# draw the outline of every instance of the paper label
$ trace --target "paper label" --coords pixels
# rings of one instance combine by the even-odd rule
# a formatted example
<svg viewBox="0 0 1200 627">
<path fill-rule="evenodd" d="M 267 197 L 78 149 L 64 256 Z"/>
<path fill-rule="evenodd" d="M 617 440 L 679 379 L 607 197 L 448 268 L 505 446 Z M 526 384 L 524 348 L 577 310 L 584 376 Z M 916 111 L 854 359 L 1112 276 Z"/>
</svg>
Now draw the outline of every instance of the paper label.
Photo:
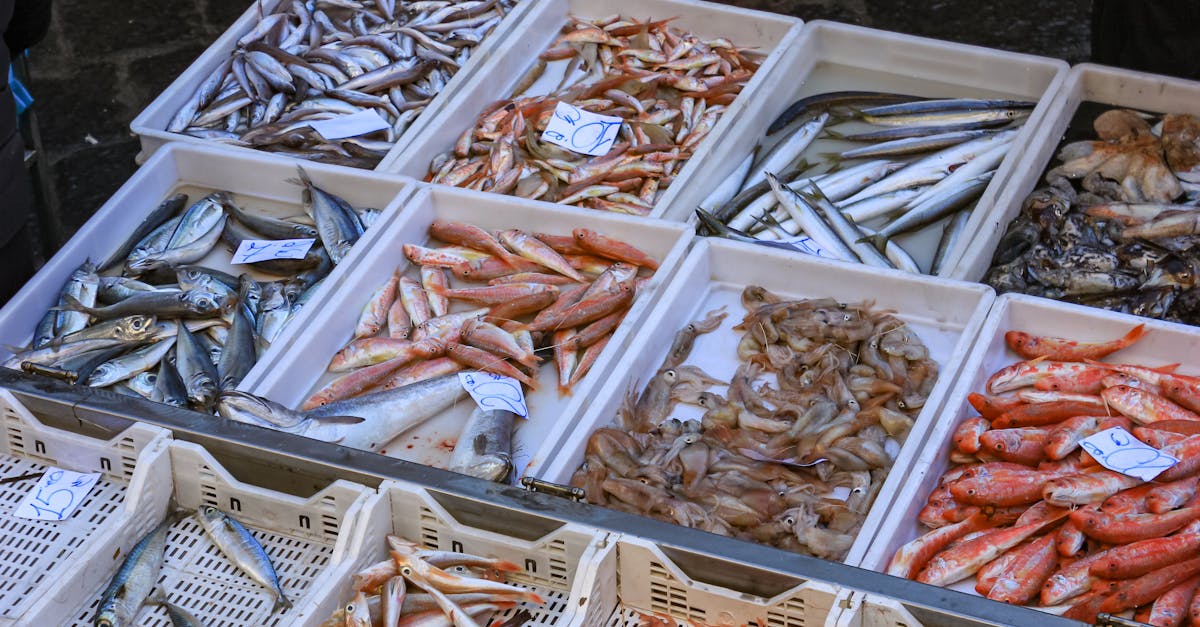
<svg viewBox="0 0 1200 627">
<path fill-rule="evenodd" d="M 359 136 L 391 128 L 390 124 L 385 120 L 371 107 L 352 114 L 331 119 L 311 122 L 309 125 L 326 140 L 333 140 Z"/>
<path fill-rule="evenodd" d="M 245 264 L 278 259 L 303 259 L 306 255 L 316 240 L 311 238 L 303 239 L 275 240 L 243 240 L 232 257 L 231 264 Z"/>
<path fill-rule="evenodd" d="M 605 155 L 612 149 L 624 119 L 619 117 L 599 115 L 560 101 L 541 136 L 542 140 L 579 153 L 595 156 Z"/>
<path fill-rule="evenodd" d="M 1132 434 L 1119 426 L 1095 434 L 1081 441 L 1081 447 L 1096 459 L 1099 464 L 1110 470 L 1147 481 L 1154 479 L 1157 475 L 1178 463 L 1179 460 L 1139 441 Z"/>
<path fill-rule="evenodd" d="M 13 515 L 18 517 L 39 520 L 62 521 L 71 515 L 85 499 L 100 477 L 100 473 L 85 474 L 72 471 L 49 467 L 38 482 L 18 505 Z"/>
<path fill-rule="evenodd" d="M 480 408 L 486 410 L 506 410 L 514 413 L 523 418 L 528 418 L 528 412 L 521 383 L 513 378 L 488 372 L 460 372 L 458 375 L 461 383 Z"/>
<path fill-rule="evenodd" d="M 793 237 L 777 240 L 776 243 L 786 245 L 800 252 L 811 255 L 828 259 L 838 260 L 838 257 L 826 251 L 816 242 L 811 238 L 805 235 L 801 235 Z"/>
</svg>

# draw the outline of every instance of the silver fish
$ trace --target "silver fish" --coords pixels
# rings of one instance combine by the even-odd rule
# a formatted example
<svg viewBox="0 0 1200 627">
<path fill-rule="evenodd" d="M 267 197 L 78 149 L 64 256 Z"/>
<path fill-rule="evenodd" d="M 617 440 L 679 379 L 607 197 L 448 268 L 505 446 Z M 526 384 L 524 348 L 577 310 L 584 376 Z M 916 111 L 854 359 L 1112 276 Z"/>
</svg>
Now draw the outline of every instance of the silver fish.
<svg viewBox="0 0 1200 627">
<path fill-rule="evenodd" d="M 233 321 L 226 340 L 223 344 L 220 360 L 217 365 L 218 381 L 218 389 L 227 390 L 235 388 L 253 367 L 257 359 L 254 338 L 253 324 L 245 313 L 242 307 L 236 307 L 232 313 Z"/>
<path fill-rule="evenodd" d="M 131 627 L 140 607 L 148 597 L 159 576 L 164 558 L 167 533 L 175 519 L 170 518 L 159 525 L 135 544 L 101 596 L 101 600 L 93 624 L 97 627 Z"/>
<path fill-rule="evenodd" d="M 96 272 L 96 266 L 89 260 L 85 260 L 70 276 L 60 292 L 59 305 L 64 306 L 70 301 L 76 301 L 85 306 L 90 307 L 95 305 L 99 286 L 99 277 Z M 55 330 L 58 335 L 67 335 L 81 330 L 86 327 L 89 320 L 87 313 L 78 310 L 66 309 L 59 309 Z"/>
<path fill-rule="evenodd" d="M 356 416 L 366 420 L 360 425 L 340 426 L 337 431 L 342 445 L 372 451 L 378 450 L 400 434 L 449 408 L 467 394 L 456 373 L 433 378 L 390 390 L 371 393 L 348 399 L 336 401 L 309 411 L 304 415 L 318 420 L 334 416 Z"/>
<path fill-rule="evenodd" d="M 448 466 L 449 470 L 482 479 L 500 482 L 504 482 L 512 470 L 512 431 L 516 414 L 506 410 L 486 410 L 477 407 L 468 418 L 452 452 Z"/>
<path fill-rule="evenodd" d="M 144 218 L 134 230 L 124 244 L 113 252 L 111 256 L 105 262 L 99 266 L 98 270 L 103 271 L 113 267 L 125 259 L 135 246 L 151 232 L 180 211 L 187 202 L 188 198 L 186 194 L 178 193 L 167 198 L 153 211 Z"/>
<path fill-rule="evenodd" d="M 155 366 L 165 355 L 175 343 L 175 339 L 164 339 L 111 360 L 95 368 L 86 382 L 89 387 L 104 387 L 144 372 Z"/>
<path fill-rule="evenodd" d="M 201 506 L 196 515 L 205 532 L 219 550 L 252 579 L 267 588 L 276 599 L 272 612 L 290 609 L 292 605 L 283 592 L 278 576 L 270 559 L 261 545 L 242 524 L 218 508 L 210 506 Z"/>
<path fill-rule="evenodd" d="M 778 143 L 774 148 L 761 158 L 761 162 L 752 166 L 749 174 L 742 183 L 742 190 L 750 187 L 766 179 L 766 174 L 779 172 L 791 166 L 817 137 L 828 121 L 830 117 L 828 113 L 822 113 L 815 118 L 806 122 L 786 139 Z"/>
<path fill-rule="evenodd" d="M 163 607 L 167 612 L 174 627 L 203 627 L 203 623 L 192 614 L 185 609 L 170 602 L 161 589 L 148 600 Z"/>
<path fill-rule="evenodd" d="M 206 410 L 210 407 L 216 399 L 218 388 L 216 370 L 209 355 L 205 349 L 180 321 L 176 321 L 177 326 L 176 365 L 180 378 L 184 383 L 189 401 Z"/>
<path fill-rule="evenodd" d="M 188 407 L 187 389 L 172 362 L 176 359 L 166 358 L 160 361 L 155 377 L 155 386 L 151 396 L 151 400 L 177 407 Z"/>
<path fill-rule="evenodd" d="M 773 174 L 768 173 L 767 178 L 778 200 L 788 213 L 801 227 L 806 234 L 835 258 L 848 261 L 855 261 L 859 258 L 850 247 L 840 239 L 837 235 L 799 194 L 790 188 L 780 183 Z"/>
<path fill-rule="evenodd" d="M 335 265 L 341 262 L 361 233 L 361 227 L 352 211 L 348 214 L 343 206 L 344 202 L 315 185 L 303 169 L 298 167 L 301 182 L 305 189 L 303 196 L 305 212 L 313 218 L 316 223 L 322 245 Z"/>
<path fill-rule="evenodd" d="M 192 290 L 183 292 L 146 292 L 135 295 L 109 306 L 98 308 L 87 306 L 67 295 L 62 309 L 83 312 L 101 320 L 126 317 L 133 315 L 153 315 L 163 318 L 197 318 L 214 317 L 220 314 L 221 303 L 217 294 L 203 290 Z"/>
</svg>

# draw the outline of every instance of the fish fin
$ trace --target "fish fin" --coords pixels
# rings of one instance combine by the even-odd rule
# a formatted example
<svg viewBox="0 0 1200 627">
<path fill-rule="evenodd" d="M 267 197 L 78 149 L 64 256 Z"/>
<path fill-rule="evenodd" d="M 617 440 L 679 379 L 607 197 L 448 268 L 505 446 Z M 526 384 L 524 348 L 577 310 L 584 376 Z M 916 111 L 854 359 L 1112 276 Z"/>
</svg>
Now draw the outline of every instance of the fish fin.
<svg viewBox="0 0 1200 627">
<path fill-rule="evenodd" d="M 317 422 L 327 424 L 332 424 L 353 425 L 365 422 L 364 418 L 357 416 L 325 416 L 318 418 L 309 418 Z"/>
<path fill-rule="evenodd" d="M 272 613 L 278 612 L 281 608 L 286 611 L 294 607 L 291 601 L 287 599 L 285 595 L 280 592 L 279 596 L 278 596 L 272 609 Z"/>
<path fill-rule="evenodd" d="M 1182 364 L 1178 363 L 1169 364 L 1151 369 L 1155 371 L 1166 374 L 1174 374 L 1178 368 Z"/>
<path fill-rule="evenodd" d="M 881 252 L 885 250 L 887 241 L 887 238 L 878 234 L 873 235 L 866 235 L 856 240 L 855 243 L 861 243 L 868 242 Z"/>
<path fill-rule="evenodd" d="M 76 298 L 69 294 L 63 294 L 62 298 L 65 304 L 49 308 L 51 311 L 74 311 L 87 313 L 90 308 L 83 304 Z"/>
<path fill-rule="evenodd" d="M 168 602 L 165 592 L 160 588 L 155 588 L 154 592 L 147 598 L 147 601 L 152 604 L 159 605 L 163 605 Z"/>
<path fill-rule="evenodd" d="M 822 152 L 817 155 L 823 160 L 830 163 L 840 163 L 844 158 L 842 152 Z"/>
</svg>

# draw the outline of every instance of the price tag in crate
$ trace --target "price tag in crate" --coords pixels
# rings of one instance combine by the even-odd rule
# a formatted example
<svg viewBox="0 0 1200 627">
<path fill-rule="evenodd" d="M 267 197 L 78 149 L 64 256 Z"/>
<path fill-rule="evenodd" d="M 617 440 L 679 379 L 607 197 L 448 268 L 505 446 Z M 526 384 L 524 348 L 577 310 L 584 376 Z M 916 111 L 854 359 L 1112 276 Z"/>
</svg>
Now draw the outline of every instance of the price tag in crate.
<svg viewBox="0 0 1200 627">
<path fill-rule="evenodd" d="M 623 121 L 620 117 L 599 115 L 560 101 L 541 136 L 541 140 L 566 148 L 575 152 L 595 156 L 605 155 L 612 149 Z"/>
<path fill-rule="evenodd" d="M 1132 434 L 1119 426 L 1095 434 L 1081 441 L 1081 447 L 1096 459 L 1099 464 L 1110 470 L 1148 481 L 1179 462 L 1177 458 L 1166 454 L 1137 440 Z"/>
<path fill-rule="evenodd" d="M 480 408 L 486 410 L 506 410 L 514 413 L 523 418 L 528 418 L 528 411 L 520 382 L 507 376 L 484 372 L 463 372 L 458 375 L 461 383 Z"/>
<path fill-rule="evenodd" d="M 313 122 L 308 125 L 312 128 L 326 140 L 333 140 L 359 136 L 391 128 L 390 124 L 385 120 L 373 109 L 365 109 L 356 113 L 325 120 Z"/>
<path fill-rule="evenodd" d="M 277 259 L 303 259 L 306 255 L 316 240 L 309 238 L 303 239 L 275 240 L 243 240 L 232 257 L 231 264 L 246 264 Z"/>
<path fill-rule="evenodd" d="M 67 470 L 48 467 L 38 482 L 18 505 L 13 514 L 17 517 L 40 520 L 61 521 L 70 516 L 84 500 L 95 485 L 101 473 L 91 473 L 85 474 Z"/>
</svg>

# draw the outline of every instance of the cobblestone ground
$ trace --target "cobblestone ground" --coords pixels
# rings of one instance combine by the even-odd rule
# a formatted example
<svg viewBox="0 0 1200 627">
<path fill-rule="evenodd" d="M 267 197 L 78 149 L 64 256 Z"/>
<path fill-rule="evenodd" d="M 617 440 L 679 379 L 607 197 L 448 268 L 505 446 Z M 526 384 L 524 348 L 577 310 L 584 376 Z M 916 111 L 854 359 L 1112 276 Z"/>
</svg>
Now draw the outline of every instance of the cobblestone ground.
<svg viewBox="0 0 1200 627">
<path fill-rule="evenodd" d="M 129 131 L 129 122 L 165 88 L 248 7 L 245 1 L 225 0 L 54 0 L 54 20 L 48 37 L 31 53 L 32 90 L 35 96 L 44 146 L 43 163 L 47 164 L 65 232 L 69 236 L 135 171 L 139 142 Z M 720 0 L 725 4 L 795 15 L 806 20 L 827 19 L 899 32 L 1061 58 L 1073 64 L 1087 59 L 1089 0 L 1051 0 L 1023 4 L 1018 11 L 1012 3 L 971 1 L 887 0 Z"/>
</svg>

